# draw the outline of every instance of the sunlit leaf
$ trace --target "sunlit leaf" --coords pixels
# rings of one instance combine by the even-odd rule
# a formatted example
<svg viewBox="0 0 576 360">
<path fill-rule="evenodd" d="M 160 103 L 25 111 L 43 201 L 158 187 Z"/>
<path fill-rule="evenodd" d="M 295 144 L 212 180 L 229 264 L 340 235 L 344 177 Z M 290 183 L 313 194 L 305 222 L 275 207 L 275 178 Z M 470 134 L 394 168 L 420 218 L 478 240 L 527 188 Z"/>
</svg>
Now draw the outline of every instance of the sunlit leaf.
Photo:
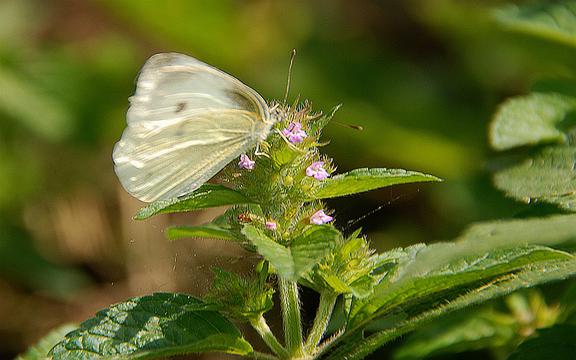
<svg viewBox="0 0 576 360">
<path fill-rule="evenodd" d="M 287 247 L 276 242 L 265 234 L 263 231 L 251 225 L 245 225 L 242 232 L 255 247 L 256 245 L 257 250 L 277 271 L 281 276 L 294 281 L 298 280 L 302 275 L 320 261 L 330 252 L 340 234 L 333 227 L 326 225 L 311 226 L 298 236 L 292 240 L 290 246 Z"/>
<path fill-rule="evenodd" d="M 576 275 L 576 260 L 572 254 L 541 245 L 564 247 L 576 241 L 576 215 L 559 215 L 546 218 L 500 221 L 475 225 L 468 230 L 454 243 L 438 243 L 427 246 L 414 247 L 410 253 L 394 251 L 390 257 L 397 265 L 375 288 L 373 294 L 367 298 L 356 301 L 351 313 L 351 321 L 348 332 L 351 336 L 377 320 L 385 325 L 381 330 L 357 344 L 349 344 L 353 349 L 351 359 L 359 359 L 370 353 L 383 344 L 415 328 L 423 322 L 466 306 L 507 294 L 511 291 L 569 277 Z"/>
<path fill-rule="evenodd" d="M 559 1 L 557 2 L 547 2 L 522 5 L 510 5 L 499 9 L 496 13 L 496 17 L 498 21 L 510 29 L 513 30 L 538 36 L 554 41 L 566 44 L 572 46 L 576 46 L 576 1 Z"/>
<path fill-rule="evenodd" d="M 56 328 L 51 331 L 30 348 L 24 353 L 17 357 L 16 360 L 42 360 L 47 359 L 49 351 L 58 343 L 62 340 L 66 334 L 78 327 L 74 324 L 66 324 Z"/>
<path fill-rule="evenodd" d="M 491 124 L 490 131 L 490 138 L 492 147 L 498 150 L 504 150 L 519 146 L 536 144 L 543 142 L 562 142 L 566 140 L 566 132 L 572 126 L 576 126 L 574 117 L 576 110 L 576 97 L 555 93 L 533 93 L 525 96 L 515 97 L 503 103 L 498 110 Z"/>
<path fill-rule="evenodd" d="M 157 214 L 193 211 L 206 208 L 228 205 L 242 204 L 250 202 L 244 195 L 234 190 L 221 185 L 209 184 L 205 184 L 190 194 L 180 198 L 156 201 L 141 209 L 137 213 L 133 218 L 137 220 L 143 220 Z"/>
<path fill-rule="evenodd" d="M 400 169 L 368 168 L 357 169 L 323 180 L 318 190 L 312 196 L 313 199 L 322 199 L 331 198 L 353 194 L 399 184 L 434 181 L 442 181 L 434 176 Z"/>
<path fill-rule="evenodd" d="M 509 196 L 524 202 L 535 202 L 540 201 L 555 204 L 566 210 L 576 211 L 576 147 L 560 146 L 556 147 L 547 147 L 534 157 L 526 160 L 520 164 L 498 172 L 494 177 L 495 185 Z"/>
<path fill-rule="evenodd" d="M 516 290 L 570 277 L 576 275 L 576 261 L 572 260 L 544 262 L 527 266 L 511 275 L 489 284 L 483 284 L 475 288 L 466 288 L 456 297 L 449 300 L 445 298 L 439 300 L 435 306 L 429 310 L 420 312 L 411 317 L 409 313 L 400 311 L 391 313 L 383 319 L 387 326 L 363 339 L 356 339 L 358 332 L 350 331 L 349 336 L 355 341 L 347 341 L 347 334 L 342 337 L 344 349 L 336 349 L 335 354 L 345 352 L 347 360 L 356 360 L 364 358 L 383 345 L 396 338 L 440 316 L 465 307 L 504 295 Z M 337 356 L 329 356 L 325 359 L 336 360 L 342 358 Z"/>
<path fill-rule="evenodd" d="M 119 356 L 123 359 L 144 359 L 169 357 L 174 355 L 214 351 L 244 355 L 252 352 L 252 348 L 243 338 L 235 326 L 200 300 L 188 295 L 180 294 L 157 293 L 153 295 L 134 298 L 112 306 L 100 312 L 93 318 L 82 323 L 78 329 L 66 335 L 66 338 L 54 347 L 51 354 L 55 360 L 66 359 L 102 359 L 112 356 Z"/>
<path fill-rule="evenodd" d="M 183 226 L 169 227 L 166 231 L 167 235 L 170 240 L 174 240 L 184 238 L 207 238 L 223 240 L 237 240 L 236 235 L 231 231 L 225 228 L 220 227 L 214 224 L 205 224 L 207 225 L 193 226 Z"/>
</svg>

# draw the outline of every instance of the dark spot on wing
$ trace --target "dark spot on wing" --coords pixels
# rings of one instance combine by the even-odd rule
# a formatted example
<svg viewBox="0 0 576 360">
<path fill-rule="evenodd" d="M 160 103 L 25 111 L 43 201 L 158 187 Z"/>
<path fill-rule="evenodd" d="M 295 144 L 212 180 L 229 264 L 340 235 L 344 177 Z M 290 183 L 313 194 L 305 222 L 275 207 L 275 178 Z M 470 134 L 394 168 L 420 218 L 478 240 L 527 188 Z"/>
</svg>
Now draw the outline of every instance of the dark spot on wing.
<svg viewBox="0 0 576 360">
<path fill-rule="evenodd" d="M 186 104 L 185 102 L 181 102 L 177 104 L 174 113 L 178 113 L 182 111 L 186 108 Z"/>
</svg>

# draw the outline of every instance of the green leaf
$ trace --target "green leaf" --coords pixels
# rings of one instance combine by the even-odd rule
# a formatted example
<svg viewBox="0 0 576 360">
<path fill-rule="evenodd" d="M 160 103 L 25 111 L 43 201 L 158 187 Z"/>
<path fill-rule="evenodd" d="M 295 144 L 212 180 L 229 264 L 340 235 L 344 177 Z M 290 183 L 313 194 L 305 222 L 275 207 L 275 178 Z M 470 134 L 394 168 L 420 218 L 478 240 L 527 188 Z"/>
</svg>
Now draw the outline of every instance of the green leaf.
<svg viewBox="0 0 576 360">
<path fill-rule="evenodd" d="M 143 220 L 157 214 L 193 211 L 206 208 L 239 204 L 251 203 L 252 202 L 239 192 L 221 185 L 209 184 L 204 184 L 198 189 L 184 197 L 167 200 L 162 200 L 154 202 L 139 210 L 133 218 L 137 220 Z"/>
<path fill-rule="evenodd" d="M 567 139 L 565 132 L 572 126 L 576 125 L 573 116 L 576 109 L 576 97 L 555 93 L 533 93 L 528 95 L 509 99 L 500 106 L 491 124 L 489 132 L 492 147 L 497 150 L 504 150 L 519 146 L 530 145 L 546 142 L 563 142 Z"/>
<path fill-rule="evenodd" d="M 483 349 L 489 347 L 493 348 L 500 347 L 507 344 L 515 338 L 518 330 L 513 316 L 495 312 L 491 309 L 473 309 L 474 311 L 465 312 L 461 311 L 439 319 L 425 327 L 419 329 L 408 337 L 406 341 L 394 354 L 394 359 L 403 360 L 420 359 L 435 355 Z"/>
<path fill-rule="evenodd" d="M 521 6 L 515 5 L 510 5 L 497 10 L 495 15 L 497 20 L 509 29 L 520 32 L 538 36 L 571 46 L 576 46 L 576 2 L 572 1 L 559 1 L 557 2 L 545 2 L 541 4 L 530 4 Z"/>
<path fill-rule="evenodd" d="M 373 321 L 385 319 L 387 328 L 366 339 L 365 343 L 354 345 L 358 352 L 358 359 L 385 343 L 416 327 L 422 322 L 468 305 L 503 295 L 520 288 L 533 286 L 550 281 L 567 278 L 576 274 L 576 259 L 569 253 L 537 245 L 565 246 L 576 241 L 576 215 L 558 215 L 545 218 L 490 222 L 473 226 L 454 243 L 439 243 L 428 246 L 415 246 L 404 251 L 392 250 L 390 256 L 381 256 L 395 262 L 395 269 L 388 270 L 388 274 L 375 288 L 373 294 L 366 299 L 357 300 L 351 311 L 351 321 L 343 339 L 363 329 Z"/>
<path fill-rule="evenodd" d="M 556 147 L 546 147 L 537 155 L 517 165 L 501 171 L 494 176 L 494 180 L 496 187 L 502 190 L 509 196 L 528 203 L 538 201 L 554 204 L 566 210 L 576 211 L 576 147 L 560 146 Z"/>
<path fill-rule="evenodd" d="M 572 255 L 564 252 L 539 246 L 530 246 L 479 251 L 474 254 L 468 254 L 459 247 L 451 243 L 440 243 L 425 247 L 412 263 L 406 264 L 396 273 L 394 281 L 380 283 L 374 290 L 374 294 L 366 300 L 358 303 L 360 308 L 353 311 L 354 323 L 366 320 L 391 311 L 397 307 L 406 307 L 405 303 L 415 302 L 432 303 L 438 301 L 437 296 L 444 297 L 447 301 L 449 297 L 445 292 L 468 292 L 467 288 L 479 286 L 490 282 L 499 277 L 504 277 L 513 272 L 535 263 L 541 262 L 573 259 Z"/>
<path fill-rule="evenodd" d="M 245 225 L 242 232 L 255 247 L 256 245 L 257 250 L 276 270 L 279 274 L 289 280 L 296 281 L 305 273 L 329 254 L 341 234 L 331 226 L 327 225 L 317 225 L 308 227 L 303 233 L 293 239 L 288 247 L 280 244 L 271 239 L 261 230 L 251 225 Z"/>
<path fill-rule="evenodd" d="M 231 231 L 229 229 L 223 228 L 212 223 L 204 225 L 196 226 L 179 226 L 171 227 L 167 228 L 167 236 L 170 240 L 174 240 L 184 238 L 207 238 L 223 240 L 238 240 L 235 234 Z"/>
<path fill-rule="evenodd" d="M 252 278 L 245 278 L 235 273 L 227 272 L 218 268 L 213 268 L 215 275 L 211 288 L 206 295 L 205 299 L 210 302 L 218 305 L 222 313 L 234 319 L 241 321 L 250 321 L 256 319 L 268 311 L 273 307 L 273 300 L 274 288 L 270 286 L 267 282 L 263 281 L 256 277 Z"/>
<path fill-rule="evenodd" d="M 52 330 L 24 353 L 18 356 L 15 360 L 43 360 L 48 358 L 48 352 L 68 333 L 73 330 L 77 328 L 77 324 L 66 324 Z"/>
<path fill-rule="evenodd" d="M 524 342 L 509 356 L 508 360 L 536 360 L 552 358 L 556 360 L 573 360 L 576 353 L 576 325 L 562 324 L 548 328 L 538 330 L 538 336 L 530 339 Z"/>
<path fill-rule="evenodd" d="M 116 356 L 125 359 L 142 359 L 161 358 L 183 354 L 214 351 L 243 355 L 251 353 L 253 349 L 243 338 L 235 326 L 200 300 L 184 294 L 157 293 L 152 295 L 134 298 L 112 306 L 100 312 L 93 318 L 82 323 L 78 329 L 66 335 L 66 338 L 54 347 L 51 352 L 54 360 L 67 359 L 96 359 Z"/>
<path fill-rule="evenodd" d="M 392 340 L 427 323 L 440 316 L 465 307 L 504 295 L 519 289 L 549 282 L 568 278 L 576 274 L 576 261 L 572 259 L 565 261 L 554 261 L 531 265 L 506 277 L 501 278 L 497 281 L 474 288 L 469 288 L 461 292 L 459 296 L 452 299 L 440 299 L 432 309 L 421 312 L 414 316 L 410 317 L 406 314 L 399 316 L 403 313 L 390 314 L 388 328 L 374 333 L 362 340 L 357 340 L 353 342 L 343 342 L 342 347 L 346 347 L 347 360 L 353 360 L 362 359 L 383 345 Z M 357 336 L 358 332 L 350 331 L 341 337 L 340 341 Z M 329 356 L 325 359 L 335 360 L 340 358 L 338 356 Z M 342 352 L 337 348 L 335 353 Z"/>
<path fill-rule="evenodd" d="M 372 168 L 373 169 L 364 168 L 356 169 L 346 173 L 337 175 L 331 178 L 322 181 L 318 189 L 311 197 L 311 199 L 322 199 L 338 197 L 367 191 L 399 184 L 433 181 L 440 181 L 442 180 L 434 176 L 406 170 L 398 169 Z"/>
</svg>

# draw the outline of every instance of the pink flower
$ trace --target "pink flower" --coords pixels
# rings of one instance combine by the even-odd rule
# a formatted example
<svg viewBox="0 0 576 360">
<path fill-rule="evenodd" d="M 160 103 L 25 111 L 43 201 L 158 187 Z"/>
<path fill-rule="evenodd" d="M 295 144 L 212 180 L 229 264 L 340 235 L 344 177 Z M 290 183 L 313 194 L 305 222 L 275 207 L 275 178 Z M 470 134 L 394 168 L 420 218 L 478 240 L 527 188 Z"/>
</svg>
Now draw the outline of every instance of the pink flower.
<svg viewBox="0 0 576 360">
<path fill-rule="evenodd" d="M 328 172 L 324 169 L 324 162 L 322 161 L 317 161 L 308 166 L 306 170 L 306 175 L 310 177 L 313 177 L 318 180 L 323 180 L 329 177 L 330 176 Z"/>
<path fill-rule="evenodd" d="M 327 223 L 333 220 L 334 218 L 326 214 L 323 210 L 319 210 L 310 217 L 310 223 L 313 224 L 319 225 Z"/>
<path fill-rule="evenodd" d="M 277 223 L 273 221 L 267 221 L 265 224 L 266 228 L 270 230 L 276 230 L 277 228 Z"/>
<path fill-rule="evenodd" d="M 291 122 L 287 129 L 282 130 L 282 134 L 287 137 L 290 142 L 294 144 L 299 143 L 301 143 L 307 135 L 305 131 L 302 130 L 302 126 L 301 123 L 297 122 Z"/>
<path fill-rule="evenodd" d="M 252 161 L 246 154 L 242 154 L 240 157 L 240 161 L 239 161 L 238 165 L 241 169 L 245 169 L 250 170 L 254 169 L 255 163 L 255 161 Z"/>
</svg>

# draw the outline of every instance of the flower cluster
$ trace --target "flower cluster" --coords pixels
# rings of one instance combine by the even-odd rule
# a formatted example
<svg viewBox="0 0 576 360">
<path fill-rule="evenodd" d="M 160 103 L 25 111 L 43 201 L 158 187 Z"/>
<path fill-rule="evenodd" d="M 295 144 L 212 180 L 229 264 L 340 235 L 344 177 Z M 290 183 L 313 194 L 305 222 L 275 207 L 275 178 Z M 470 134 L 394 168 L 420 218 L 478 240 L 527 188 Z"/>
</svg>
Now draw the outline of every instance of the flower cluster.
<svg viewBox="0 0 576 360">
<path fill-rule="evenodd" d="M 299 122 L 292 122 L 288 127 L 282 130 L 282 134 L 293 144 L 295 144 L 302 143 L 304 139 L 308 136 L 306 132 L 302 130 L 302 124 Z"/>
</svg>

